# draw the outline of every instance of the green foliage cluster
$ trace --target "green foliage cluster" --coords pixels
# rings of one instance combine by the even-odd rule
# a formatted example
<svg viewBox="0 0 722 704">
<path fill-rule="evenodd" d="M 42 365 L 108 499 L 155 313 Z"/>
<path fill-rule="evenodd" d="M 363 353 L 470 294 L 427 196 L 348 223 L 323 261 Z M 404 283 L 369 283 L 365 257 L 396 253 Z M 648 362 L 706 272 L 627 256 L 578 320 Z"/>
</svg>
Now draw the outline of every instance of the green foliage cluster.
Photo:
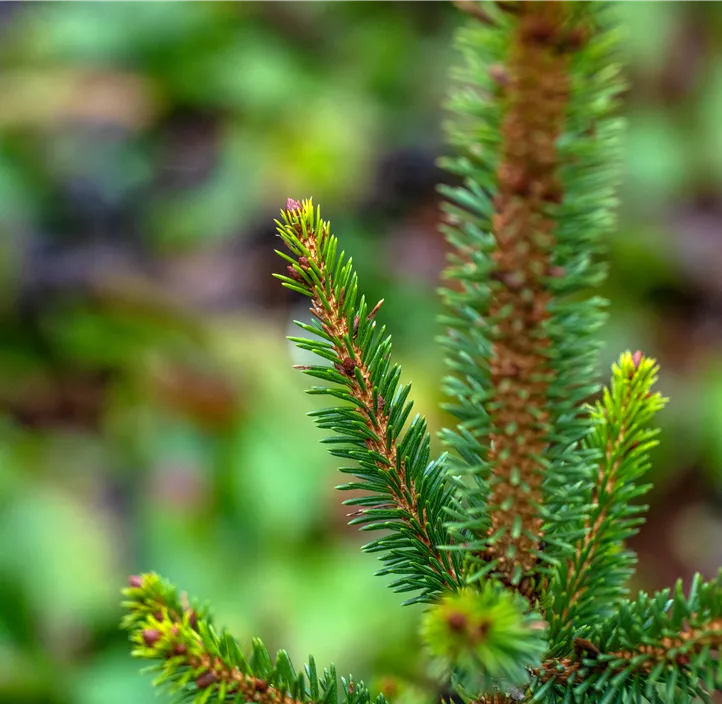
<svg viewBox="0 0 722 704">
<path fill-rule="evenodd" d="M 635 534 L 644 520 L 643 515 L 646 507 L 638 501 L 652 486 L 648 483 L 639 483 L 650 467 L 649 452 L 658 442 L 659 429 L 650 425 L 655 413 L 662 408 L 666 400 L 657 392 L 649 391 L 657 379 L 658 367 L 652 360 L 625 353 L 613 367 L 610 387 L 604 389 L 602 399 L 589 409 L 589 416 L 594 424 L 592 430 L 584 439 L 584 447 L 598 459 L 580 487 L 587 507 L 584 519 L 573 526 L 581 537 L 581 543 L 572 560 L 557 564 L 552 583 L 554 609 L 551 630 L 556 640 L 568 643 L 574 636 L 574 623 L 592 623 L 598 618 L 612 616 L 620 599 L 628 595 L 627 584 L 634 571 L 636 553 L 624 547 L 627 540 Z M 590 525 L 595 527 L 593 537 L 589 532 Z"/>
<path fill-rule="evenodd" d="M 450 501 L 450 489 L 444 479 L 444 458 L 430 462 L 430 437 L 424 417 L 415 414 L 404 431 L 412 410 L 409 384 L 400 385 L 401 368 L 390 361 L 391 340 L 383 326 L 377 326 L 374 319 L 380 303 L 370 310 L 363 296 L 359 297 L 357 277 L 348 258 L 338 251 L 338 241 L 330 232 L 330 224 L 320 219 L 320 211 L 309 201 L 284 212 L 284 223 L 278 223 L 280 236 L 294 257 L 276 252 L 289 263 L 289 276 L 278 275 L 284 286 L 312 299 L 316 316 L 311 324 L 296 323 L 315 338 L 289 338 L 299 346 L 332 364 L 306 367 L 303 373 L 335 385 L 310 388 L 308 393 L 329 395 L 347 404 L 310 413 L 321 429 L 334 431 L 335 435 L 321 441 L 332 446 L 331 455 L 355 463 L 350 467 L 340 467 L 341 472 L 353 474 L 357 479 L 338 488 L 345 490 L 364 490 L 372 494 L 345 501 L 346 505 L 363 507 L 350 523 L 363 526 L 363 530 L 384 530 L 389 532 L 364 546 L 367 551 L 380 553 L 385 566 L 378 575 L 394 574 L 399 578 L 389 586 L 396 591 L 417 593 L 408 603 L 435 600 L 443 591 L 460 586 L 455 574 L 461 569 L 458 558 L 437 548 L 448 543 L 444 512 Z"/>
<path fill-rule="evenodd" d="M 422 633 L 431 655 L 435 657 L 434 667 L 441 675 L 453 670 L 455 677 L 454 685 L 473 698 L 475 692 L 490 690 L 501 681 L 509 688 L 526 683 L 529 669 L 538 667 L 547 647 L 544 635 L 544 625 L 540 615 L 529 611 L 527 602 L 520 595 L 487 581 L 478 591 L 468 587 L 443 597 L 438 608 L 428 611 L 424 620 Z"/>
<path fill-rule="evenodd" d="M 131 578 L 129 587 L 124 590 L 127 600 L 124 604 L 128 611 L 122 626 L 133 633 L 133 656 L 161 661 L 149 669 L 158 673 L 154 685 L 165 687 L 170 694 L 189 695 L 195 701 L 204 703 L 211 700 L 241 702 L 267 697 L 269 701 L 280 703 L 290 700 L 323 704 L 369 704 L 371 698 L 362 681 L 356 684 L 351 677 L 342 679 L 343 695 L 339 694 L 336 672 L 333 666 L 319 675 L 312 657 L 302 672 L 296 672 L 287 653 L 279 650 L 274 661 L 260 639 L 254 639 L 250 656 L 246 658 L 233 637 L 226 630 L 217 631 L 207 610 L 183 601 L 173 586 L 153 574 Z M 379 694 L 374 704 L 384 704 L 384 697 Z"/>
<path fill-rule="evenodd" d="M 403 430 L 411 411 L 408 386 L 399 386 L 400 370 L 390 362 L 390 341 L 359 293 L 355 273 L 311 201 L 288 201 L 277 231 L 290 252 L 284 285 L 310 299 L 314 323 L 300 325 L 310 336 L 293 340 L 326 362 L 303 370 L 331 385 L 310 390 L 333 396 L 345 404 L 314 413 L 320 427 L 334 431 L 331 453 L 356 464 L 344 470 L 357 478 L 342 488 L 366 490 L 367 496 L 351 499 L 364 530 L 389 530 L 366 548 L 381 553 L 384 574 L 396 574 L 394 589 L 417 592 L 410 601 L 428 602 L 423 628 L 428 645 L 463 700 L 481 702 L 648 702 L 709 701 L 711 691 L 722 686 L 722 576 L 707 583 L 698 577 L 686 597 L 681 589 L 630 597 L 625 585 L 636 560 L 625 544 L 643 519 L 636 501 L 648 488 L 641 484 L 656 431 L 648 427 L 664 400 L 652 390 L 658 367 L 640 353 L 625 353 L 613 370 L 612 383 L 595 406 L 581 406 L 597 388 L 594 380 L 601 301 L 587 295 L 604 277 L 602 237 L 612 226 L 620 125 L 613 113 L 621 86 L 615 57 L 616 21 L 609 4 L 504 3 L 469 7 L 475 25 L 464 38 L 468 68 L 461 78 L 475 86 L 452 101 L 458 116 L 452 139 L 461 155 L 448 165 L 465 180 L 462 187 L 449 191 L 448 237 L 455 250 L 449 273 L 458 286 L 445 294 L 448 311 L 446 344 L 453 377 L 446 384 L 459 425 L 442 433 L 455 456 L 431 459 L 425 421 L 417 417 Z M 139 656 L 160 661 L 164 679 L 174 681 L 181 695 L 195 702 L 238 700 L 273 704 L 337 699 L 332 673 L 318 683 L 312 664 L 307 671 L 309 682 L 294 673 L 285 654 L 272 665 L 260 643 L 249 660 L 226 634 L 217 635 L 203 615 L 188 611 L 154 575 L 132 578 L 127 626 Z M 344 690 L 347 701 L 368 701 L 368 693 L 348 680 Z M 520 267 L 503 269 L 506 254 Z"/>
<path fill-rule="evenodd" d="M 539 553 L 539 559 L 553 565 L 575 539 L 569 527 L 585 508 L 570 501 L 570 489 L 593 469 L 594 458 L 578 444 L 590 430 L 591 420 L 580 413 L 580 404 L 598 389 L 595 377 L 604 299 L 586 295 L 603 282 L 607 265 L 599 255 L 604 249 L 604 238 L 614 223 L 615 188 L 617 184 L 622 120 L 617 113 L 621 84 L 614 7 L 600 2 L 581 20 L 596 28 L 584 51 L 573 52 L 569 68 L 570 90 L 563 133 L 557 143 L 563 201 L 545 206 L 555 221 L 555 241 L 547 270 L 540 273 L 552 297 L 542 329 L 550 341 L 548 406 L 554 439 L 544 458 L 544 502 L 540 509 L 546 523 L 544 533 L 548 549 Z M 466 542 L 469 558 L 486 552 L 490 542 L 503 536 L 487 534 L 489 514 L 498 507 L 485 505 L 494 472 L 485 455 L 492 422 L 487 408 L 496 390 L 491 385 L 489 364 L 496 326 L 509 314 L 508 308 L 491 312 L 496 290 L 506 284 L 494 280 L 496 243 L 492 232 L 505 107 L 504 99 L 487 99 L 488 94 L 499 96 L 499 76 L 489 69 L 506 65 L 517 22 L 493 5 L 485 9 L 495 27 L 477 23 L 461 31 L 458 40 L 466 61 L 454 77 L 464 85 L 453 92 L 449 103 L 456 117 L 447 130 L 459 156 L 444 160 L 445 167 L 463 179 L 463 187 L 441 189 L 447 197 L 445 232 L 454 249 L 446 277 L 460 286 L 442 291 L 450 314 L 442 319 L 450 331 L 443 340 L 453 375 L 444 381 L 450 401 L 446 406 L 459 420 L 458 427 L 442 430 L 443 439 L 461 460 L 457 471 L 473 480 L 462 488 L 465 499 L 456 520 L 458 529 L 477 536 L 473 543 Z M 495 566 L 485 559 L 473 575 L 480 578 Z M 523 578 L 518 569 L 513 581 Z"/>
</svg>

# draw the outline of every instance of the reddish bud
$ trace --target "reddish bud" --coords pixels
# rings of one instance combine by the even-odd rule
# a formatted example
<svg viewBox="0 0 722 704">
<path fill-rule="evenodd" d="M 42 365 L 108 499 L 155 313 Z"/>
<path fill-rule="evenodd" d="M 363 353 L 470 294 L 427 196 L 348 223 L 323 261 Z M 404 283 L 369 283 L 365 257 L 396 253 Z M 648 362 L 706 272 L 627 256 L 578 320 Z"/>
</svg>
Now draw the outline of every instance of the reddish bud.
<svg viewBox="0 0 722 704">
<path fill-rule="evenodd" d="M 452 631 L 458 632 L 464 630 L 467 624 L 467 619 L 466 615 L 460 612 L 451 612 L 447 617 L 447 623 L 449 627 Z"/>
<path fill-rule="evenodd" d="M 634 367 L 636 371 L 639 367 L 641 363 L 643 357 L 643 353 L 642 352 L 638 350 L 633 355 L 632 359 L 634 366 Z"/>
<path fill-rule="evenodd" d="M 195 611 L 191 609 L 187 610 L 188 616 L 188 623 L 192 629 L 197 630 L 197 615 Z"/>
<path fill-rule="evenodd" d="M 302 275 L 291 265 L 287 265 L 287 271 L 290 277 L 295 281 L 300 282 L 304 281 Z"/>
<path fill-rule="evenodd" d="M 185 643 L 175 643 L 173 646 L 173 655 L 183 655 L 187 653 L 187 647 Z"/>
<path fill-rule="evenodd" d="M 583 638 L 576 638 L 573 645 L 576 655 L 581 658 L 585 656 L 590 657 L 596 657 L 600 652 L 596 646 L 588 640 Z"/>
<path fill-rule="evenodd" d="M 306 256 L 302 256 L 298 259 L 298 263 L 301 268 L 305 270 L 309 268 L 310 264 L 309 260 Z"/>
<path fill-rule="evenodd" d="M 142 634 L 144 641 L 147 647 L 152 647 L 160 640 L 161 636 L 161 632 L 156 629 L 145 629 Z"/>
<path fill-rule="evenodd" d="M 288 197 L 286 205 L 286 210 L 290 213 L 302 210 L 302 206 L 301 202 Z"/>
<path fill-rule="evenodd" d="M 495 64 L 490 67 L 489 71 L 489 75 L 493 81 L 497 84 L 502 87 L 506 87 L 509 83 L 509 75 L 506 69 L 503 65 Z"/>
<path fill-rule="evenodd" d="M 163 612 L 161 611 L 156 611 L 154 614 L 154 618 L 158 621 L 163 621 L 164 617 Z"/>
<path fill-rule="evenodd" d="M 525 275 L 521 272 L 509 272 L 495 271 L 491 273 L 491 278 L 504 284 L 510 291 L 515 292 L 521 290 L 525 283 Z"/>
<path fill-rule="evenodd" d="M 347 691 L 349 695 L 353 695 L 355 691 L 355 684 L 353 680 L 349 680 L 347 687 Z"/>
<path fill-rule="evenodd" d="M 675 659 L 677 664 L 678 665 L 683 667 L 687 665 L 691 662 L 690 661 L 689 657 L 685 654 L 678 654 Z"/>
<path fill-rule="evenodd" d="M 531 43 L 544 44 L 550 43 L 558 28 L 550 18 L 536 16 L 538 17 L 530 17 L 523 28 L 522 33 L 523 39 Z"/>
<path fill-rule="evenodd" d="M 360 320 L 358 315 L 357 314 L 354 318 L 353 329 L 353 338 L 356 338 L 358 331 L 359 324 Z"/>
<path fill-rule="evenodd" d="M 143 583 L 142 576 L 134 575 L 129 577 L 128 583 L 131 588 L 141 588 Z"/>
<path fill-rule="evenodd" d="M 548 276 L 552 278 L 561 278 L 565 276 L 566 272 L 564 268 L 560 266 L 552 266 L 548 272 Z"/>
<path fill-rule="evenodd" d="M 198 676 L 196 680 L 196 684 L 199 689 L 205 689 L 213 684 L 217 681 L 217 677 L 215 673 L 211 671 L 207 671 Z"/>
<path fill-rule="evenodd" d="M 346 375 L 351 376 L 353 372 L 356 367 L 355 361 L 349 357 L 346 357 L 343 361 L 341 366 L 343 371 Z"/>
<path fill-rule="evenodd" d="M 265 692 L 268 688 L 268 684 L 265 680 L 257 678 L 256 680 L 255 678 L 254 686 L 257 691 L 261 692 Z"/>
</svg>

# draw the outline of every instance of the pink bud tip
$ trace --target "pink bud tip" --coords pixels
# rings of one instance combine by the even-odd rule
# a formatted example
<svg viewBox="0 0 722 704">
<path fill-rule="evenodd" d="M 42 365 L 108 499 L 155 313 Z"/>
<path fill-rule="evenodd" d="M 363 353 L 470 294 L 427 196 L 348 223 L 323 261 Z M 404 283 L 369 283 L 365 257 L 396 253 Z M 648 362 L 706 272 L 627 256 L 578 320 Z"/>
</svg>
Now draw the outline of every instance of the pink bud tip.
<svg viewBox="0 0 722 704">
<path fill-rule="evenodd" d="M 151 647 L 157 643 L 161 638 L 161 634 L 159 630 L 155 629 L 147 629 L 143 631 L 143 639 L 145 643 L 148 647 Z"/>
<path fill-rule="evenodd" d="M 643 353 L 642 352 L 638 350 L 633 355 L 632 360 L 636 371 L 639 367 L 643 357 Z"/>
<path fill-rule="evenodd" d="M 130 587 L 134 588 L 138 588 L 142 587 L 143 582 L 142 577 L 137 575 L 132 575 L 134 576 L 130 576 L 128 582 Z"/>
<path fill-rule="evenodd" d="M 289 212 L 301 211 L 302 207 L 301 202 L 290 198 L 287 198 L 286 209 Z"/>
<path fill-rule="evenodd" d="M 199 689 L 204 689 L 212 685 L 217 681 L 217 677 L 214 672 L 210 671 L 206 671 L 197 677 L 196 684 Z"/>
</svg>

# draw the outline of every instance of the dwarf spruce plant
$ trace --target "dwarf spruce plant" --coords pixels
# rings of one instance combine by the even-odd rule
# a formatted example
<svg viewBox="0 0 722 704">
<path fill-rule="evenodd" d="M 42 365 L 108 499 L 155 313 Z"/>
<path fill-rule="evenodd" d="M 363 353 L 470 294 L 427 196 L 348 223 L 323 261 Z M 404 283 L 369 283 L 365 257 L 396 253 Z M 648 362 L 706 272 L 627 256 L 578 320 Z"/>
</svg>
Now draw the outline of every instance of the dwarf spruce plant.
<svg viewBox="0 0 722 704">
<path fill-rule="evenodd" d="M 288 201 L 277 224 L 286 272 L 277 278 L 309 301 L 313 320 L 293 342 L 317 355 L 320 363 L 300 369 L 319 383 L 309 393 L 331 396 L 332 406 L 311 414 L 330 437 L 324 440 L 350 480 L 341 488 L 363 490 L 351 500 L 353 523 L 380 534 L 364 548 L 379 555 L 382 575 L 393 575 L 391 586 L 419 609 L 421 630 L 437 676 L 450 683 L 454 698 L 481 704 L 521 702 L 707 702 L 722 685 L 722 574 L 709 583 L 697 576 L 684 592 L 681 584 L 656 594 L 632 593 L 628 585 L 637 558 L 625 544 L 643 522 L 649 451 L 657 443 L 654 416 L 665 401 L 653 388 L 659 368 L 640 352 L 622 354 L 600 395 L 595 375 L 604 301 L 592 294 L 605 277 L 604 238 L 612 226 L 622 123 L 617 113 L 621 82 L 613 4 L 542 2 L 483 4 L 457 3 L 470 16 L 458 39 L 465 61 L 449 103 L 454 116 L 447 132 L 457 155 L 444 163 L 463 185 L 445 188 L 444 231 L 453 250 L 446 273 L 443 343 L 450 373 L 444 383 L 455 425 L 440 432 L 448 452 L 432 459 L 426 421 L 413 413 L 409 387 L 390 358 L 391 344 L 378 307 L 365 300 L 351 263 L 312 201 Z M 374 695 L 350 677 L 338 682 L 333 667 L 320 671 L 313 660 L 297 671 L 283 651 L 273 659 L 259 640 L 247 651 L 156 574 L 130 577 L 124 622 L 137 656 L 152 660 L 160 683 L 185 701 L 275 704 L 367 704 Z"/>
</svg>

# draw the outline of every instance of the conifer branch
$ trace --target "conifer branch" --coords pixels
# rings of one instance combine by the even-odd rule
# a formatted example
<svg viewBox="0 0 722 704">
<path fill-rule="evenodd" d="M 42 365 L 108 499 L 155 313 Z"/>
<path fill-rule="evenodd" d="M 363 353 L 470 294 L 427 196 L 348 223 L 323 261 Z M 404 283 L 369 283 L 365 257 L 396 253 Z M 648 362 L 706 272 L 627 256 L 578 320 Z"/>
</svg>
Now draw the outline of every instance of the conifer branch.
<svg viewBox="0 0 722 704">
<path fill-rule="evenodd" d="M 620 124 L 607 119 L 618 88 L 615 69 L 608 69 L 609 37 L 604 28 L 604 7 L 581 7 L 568 3 L 530 2 L 483 6 L 492 24 L 477 24 L 461 36 L 469 68 L 459 76 L 475 88 L 455 93 L 451 104 L 460 119 L 450 135 L 463 154 L 445 165 L 466 179 L 463 188 L 447 189 L 447 236 L 455 249 L 447 275 L 458 282 L 461 290 L 446 291 L 449 363 L 456 376 L 447 381 L 447 393 L 459 400 L 447 406 L 461 422 L 455 431 L 444 431 L 444 439 L 462 458 L 457 473 L 472 475 L 461 487 L 464 498 L 456 512 L 455 531 L 477 567 L 472 579 L 491 572 L 528 594 L 539 587 L 527 578 L 548 571 L 548 566 L 572 547 L 563 526 L 580 509 L 561 486 L 572 484 L 587 460 L 574 446 L 590 427 L 575 407 L 595 389 L 593 370 L 597 346 L 591 336 L 601 322 L 598 299 L 570 302 L 569 296 L 599 284 L 605 271 L 594 260 L 601 234 L 609 225 L 610 197 L 614 184 L 604 166 L 618 155 L 615 143 L 602 147 L 591 140 L 590 122 L 599 119 L 606 139 L 613 140 Z M 578 192 L 582 182 L 599 182 L 598 197 L 591 197 L 587 183 L 580 201 Z M 539 550 L 542 538 L 550 545 L 548 555 Z M 597 110 L 589 111 L 590 100 L 596 100 Z"/>
<path fill-rule="evenodd" d="M 543 693 L 553 687 L 572 688 L 574 695 L 581 699 L 585 692 L 597 691 L 601 702 L 621 701 L 623 693 L 636 692 L 640 702 L 643 695 L 648 701 L 677 702 L 682 695 L 706 698 L 707 693 L 722 687 L 722 569 L 716 579 L 705 583 L 698 574 L 693 580 L 688 596 L 684 595 L 680 580 L 673 591 L 664 590 L 651 597 L 642 592 L 634 602 L 626 601 L 619 605 L 618 610 L 598 627 L 586 630 L 590 638 L 575 638 L 573 652 L 563 657 L 547 659 L 535 673 L 537 680 L 536 693 Z"/>
<path fill-rule="evenodd" d="M 339 697 L 335 671 L 333 667 L 319 678 L 312 658 L 303 673 L 297 674 L 285 651 L 279 651 L 274 664 L 261 640 L 254 640 L 252 657 L 246 658 L 235 640 L 225 631 L 217 632 L 208 613 L 203 609 L 191 608 L 172 586 L 154 574 L 130 577 L 129 588 L 124 589 L 126 614 L 122 626 L 127 630 L 134 647 L 132 655 L 156 662 L 149 670 L 159 673 L 154 682 L 155 686 L 165 686 L 168 691 L 196 704 L 211 702 L 252 702 L 263 704 L 371 704 L 371 698 L 363 683 L 342 678 L 344 694 Z M 386 704 L 383 696 L 379 695 L 374 704 Z"/>
<path fill-rule="evenodd" d="M 416 415 L 403 435 L 402 431 L 413 405 L 407 401 L 410 385 L 399 386 L 400 368 L 390 364 L 391 339 L 376 327 L 375 317 L 381 302 L 369 311 L 363 297 L 357 302 L 358 283 L 350 261 L 337 254 L 337 241 L 310 201 L 299 202 L 289 199 L 282 223 L 277 221 L 279 234 L 295 258 L 278 252 L 288 263 L 288 276 L 276 275 L 286 287 L 310 297 L 313 325 L 297 324 L 316 338 L 289 338 L 297 344 L 331 362 L 332 366 L 304 367 L 305 373 L 332 383 L 337 387 L 313 387 L 309 393 L 330 394 L 349 404 L 312 413 L 320 427 L 333 430 L 341 436 L 324 440 L 339 446 L 330 451 L 335 456 L 354 461 L 359 466 L 340 469 L 354 474 L 361 480 L 343 485 L 342 489 L 363 489 L 374 493 L 345 503 L 362 507 L 353 516 L 352 524 L 363 524 L 366 530 L 387 529 L 393 532 L 365 546 L 368 551 L 384 551 L 385 568 L 378 574 L 396 573 L 402 577 L 391 585 L 398 591 L 421 591 L 413 601 L 433 599 L 442 591 L 459 586 L 459 559 L 438 547 L 450 542 L 443 524 L 443 507 L 448 504 L 450 492 L 444 481 L 441 460 L 429 463 L 429 437 L 424 419 Z"/>
<path fill-rule="evenodd" d="M 658 429 L 648 427 L 651 420 L 667 401 L 658 393 L 652 393 L 651 389 L 657 379 L 659 369 L 654 359 L 644 357 L 641 352 L 625 352 L 613 367 L 611 385 L 590 411 L 596 428 L 585 440 L 585 446 L 599 457 L 598 465 L 589 476 L 584 490 L 588 507 L 573 555 L 559 565 L 550 587 L 553 615 L 549 616 L 554 632 L 559 634 L 559 643 L 570 638 L 574 624 L 583 623 L 590 625 L 594 620 L 610 614 L 616 601 L 626 593 L 624 585 L 631 575 L 636 559 L 635 554 L 624 546 L 624 542 L 637 532 L 645 507 L 632 503 L 649 490 L 649 485 L 642 485 L 638 482 L 649 467 L 649 452 L 657 443 Z"/>
</svg>

